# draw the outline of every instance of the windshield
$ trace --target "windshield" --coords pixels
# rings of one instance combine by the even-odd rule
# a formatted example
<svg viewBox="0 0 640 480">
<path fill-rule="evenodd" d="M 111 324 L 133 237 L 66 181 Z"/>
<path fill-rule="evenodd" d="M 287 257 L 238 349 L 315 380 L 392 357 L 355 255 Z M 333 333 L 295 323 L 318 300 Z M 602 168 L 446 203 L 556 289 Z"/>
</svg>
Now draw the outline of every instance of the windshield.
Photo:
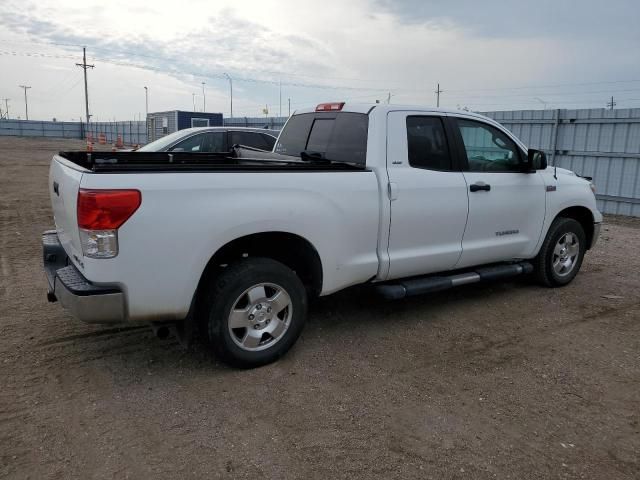
<svg viewBox="0 0 640 480">
<path fill-rule="evenodd" d="M 184 129 L 172 133 L 150 143 L 144 146 L 136 151 L 147 152 L 162 151 L 168 146 L 186 136 L 193 131 L 196 131 L 196 129 Z"/>
<path fill-rule="evenodd" d="M 325 158 L 331 160 L 364 165 L 366 161 L 366 151 L 368 128 L 368 115 L 359 113 L 339 112 L 315 112 L 295 115 L 288 121 L 279 137 L 274 152 L 290 156 L 300 157 L 302 152 L 321 154 Z"/>
</svg>

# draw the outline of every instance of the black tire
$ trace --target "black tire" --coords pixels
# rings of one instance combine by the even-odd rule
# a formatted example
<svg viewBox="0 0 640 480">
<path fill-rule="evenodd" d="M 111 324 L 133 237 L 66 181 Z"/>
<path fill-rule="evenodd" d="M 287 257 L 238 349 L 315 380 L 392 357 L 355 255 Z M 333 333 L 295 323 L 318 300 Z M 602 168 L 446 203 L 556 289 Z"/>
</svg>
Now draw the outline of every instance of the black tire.
<svg viewBox="0 0 640 480">
<path fill-rule="evenodd" d="M 570 218 L 557 217 L 550 227 L 546 237 L 538 255 L 534 260 L 534 274 L 538 282 L 547 287 L 561 287 L 570 283 L 575 277 L 579 271 L 583 260 L 586 249 L 586 236 L 583 228 L 579 222 Z M 567 234 L 574 234 L 578 241 L 578 252 L 576 256 L 571 270 L 563 275 L 559 274 L 554 268 L 554 250 L 559 241 Z"/>
<path fill-rule="evenodd" d="M 201 312 L 205 338 L 218 358 L 232 366 L 242 368 L 253 368 L 273 362 L 285 354 L 297 340 L 304 326 L 307 314 L 307 296 L 304 286 L 296 274 L 284 264 L 268 258 L 246 258 L 225 268 L 219 275 L 210 280 L 209 284 L 205 286 L 203 308 Z M 245 291 L 261 284 L 273 284 L 282 288 L 290 299 L 291 311 L 286 330 L 278 340 L 264 332 L 265 343 L 273 342 L 272 346 L 261 345 L 255 348 L 264 348 L 263 350 L 249 351 L 237 344 L 233 337 L 238 341 L 242 341 L 229 326 L 231 310 Z M 242 334 L 249 335 L 248 330 L 239 329 Z"/>
</svg>

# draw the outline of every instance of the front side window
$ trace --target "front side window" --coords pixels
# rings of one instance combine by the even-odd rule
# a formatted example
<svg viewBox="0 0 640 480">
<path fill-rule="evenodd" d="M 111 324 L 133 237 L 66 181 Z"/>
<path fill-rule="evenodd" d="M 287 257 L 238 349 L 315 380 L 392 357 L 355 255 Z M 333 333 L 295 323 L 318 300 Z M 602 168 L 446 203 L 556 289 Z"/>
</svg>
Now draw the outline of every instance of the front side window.
<svg viewBox="0 0 640 480">
<path fill-rule="evenodd" d="M 523 164 L 519 150 L 514 141 L 498 129 L 490 125 L 479 122 L 463 119 L 456 119 L 461 134 L 465 149 L 468 163 L 468 171 L 477 172 L 498 172 L 521 171 Z"/>
<path fill-rule="evenodd" d="M 176 152 L 209 153 L 213 153 L 222 152 L 224 147 L 224 137 L 222 132 L 207 132 L 190 137 L 176 144 L 171 150 Z"/>
<path fill-rule="evenodd" d="M 425 116 L 408 116 L 406 121 L 407 131 L 408 161 L 411 166 L 417 168 L 423 168 L 433 170 L 452 170 L 452 165 L 451 158 L 443 124 L 441 118 Z"/>
<path fill-rule="evenodd" d="M 178 143 L 171 148 L 170 151 L 181 152 L 200 152 L 202 142 L 204 138 L 204 134 L 198 134 L 190 137 Z"/>
</svg>

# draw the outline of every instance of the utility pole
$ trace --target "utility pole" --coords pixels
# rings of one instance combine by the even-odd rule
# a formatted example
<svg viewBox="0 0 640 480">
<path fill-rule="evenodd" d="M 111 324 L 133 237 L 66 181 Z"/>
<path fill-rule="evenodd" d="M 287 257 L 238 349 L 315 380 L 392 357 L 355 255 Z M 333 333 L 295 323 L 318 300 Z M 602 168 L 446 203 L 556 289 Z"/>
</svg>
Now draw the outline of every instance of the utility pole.
<svg viewBox="0 0 640 480">
<path fill-rule="evenodd" d="M 281 80 L 279 77 L 279 117 L 282 117 L 282 91 L 281 84 Z"/>
<path fill-rule="evenodd" d="M 206 105 L 205 88 L 205 83 L 203 80 L 202 85 L 203 103 L 203 112 L 206 112 Z"/>
<path fill-rule="evenodd" d="M 290 118 L 291 114 L 291 100 L 292 99 L 288 98 L 288 115 Z"/>
<path fill-rule="evenodd" d="M 233 89 L 232 78 L 227 73 L 223 73 L 224 76 L 229 80 L 230 88 L 230 118 L 233 118 Z"/>
<path fill-rule="evenodd" d="M 86 123 L 89 124 L 90 119 L 88 99 L 87 71 L 88 68 L 94 68 L 94 65 L 88 65 L 86 62 L 86 47 L 83 47 L 83 64 L 77 63 L 76 62 L 76 66 L 83 68 L 84 72 L 85 97 L 86 117 Z"/>
<path fill-rule="evenodd" d="M 19 87 L 24 89 L 25 108 L 25 112 L 26 120 L 29 120 L 28 115 L 28 109 L 27 94 L 27 90 L 33 87 L 29 86 L 23 85 L 19 85 Z"/>
<path fill-rule="evenodd" d="M 438 82 L 437 86 L 437 90 L 435 91 L 437 98 L 437 107 L 441 106 L 440 105 L 440 94 L 444 92 L 440 89 L 440 86 Z"/>
<path fill-rule="evenodd" d="M 147 118 L 148 116 L 148 87 L 146 86 L 144 86 L 145 94 L 145 114 Z M 146 122 L 146 117 L 145 120 Z M 194 109 L 195 111 L 195 108 Z"/>
<path fill-rule="evenodd" d="M 194 93 L 192 93 L 193 110 L 194 113 L 196 111 L 195 98 L 196 94 Z"/>
<path fill-rule="evenodd" d="M 613 110 L 615 105 L 618 103 L 614 102 L 614 98 L 615 97 L 611 96 L 611 99 L 609 103 L 607 103 L 607 108 L 608 106 L 610 110 Z"/>
<path fill-rule="evenodd" d="M 5 107 L 5 111 L 6 119 L 9 119 L 9 112 L 8 101 L 11 99 L 7 98 L 4 98 Z"/>
</svg>

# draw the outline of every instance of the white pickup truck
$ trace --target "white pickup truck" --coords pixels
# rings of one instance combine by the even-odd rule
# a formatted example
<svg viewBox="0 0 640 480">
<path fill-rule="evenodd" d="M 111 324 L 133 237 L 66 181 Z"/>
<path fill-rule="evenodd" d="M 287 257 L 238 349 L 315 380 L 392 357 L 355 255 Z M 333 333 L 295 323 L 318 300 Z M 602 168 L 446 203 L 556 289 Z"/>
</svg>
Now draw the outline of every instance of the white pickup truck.
<svg viewBox="0 0 640 480">
<path fill-rule="evenodd" d="M 309 297 L 327 295 L 356 284 L 366 284 L 387 298 L 400 298 L 469 283 L 531 273 L 549 288 L 568 284 L 579 271 L 585 252 L 596 242 L 601 221 L 591 181 L 564 169 L 547 167 L 545 153 L 529 149 L 494 120 L 472 113 L 413 106 L 330 103 L 296 112 L 287 122 L 272 153 L 217 154 L 62 152 L 52 158 L 49 185 L 56 229 L 43 234 L 44 260 L 51 302 L 57 299 L 77 317 L 86 322 L 148 322 L 163 330 L 170 324 L 200 326 L 206 341 L 225 362 L 244 367 L 258 366 L 276 360 L 290 348 L 303 330 Z"/>
</svg>

